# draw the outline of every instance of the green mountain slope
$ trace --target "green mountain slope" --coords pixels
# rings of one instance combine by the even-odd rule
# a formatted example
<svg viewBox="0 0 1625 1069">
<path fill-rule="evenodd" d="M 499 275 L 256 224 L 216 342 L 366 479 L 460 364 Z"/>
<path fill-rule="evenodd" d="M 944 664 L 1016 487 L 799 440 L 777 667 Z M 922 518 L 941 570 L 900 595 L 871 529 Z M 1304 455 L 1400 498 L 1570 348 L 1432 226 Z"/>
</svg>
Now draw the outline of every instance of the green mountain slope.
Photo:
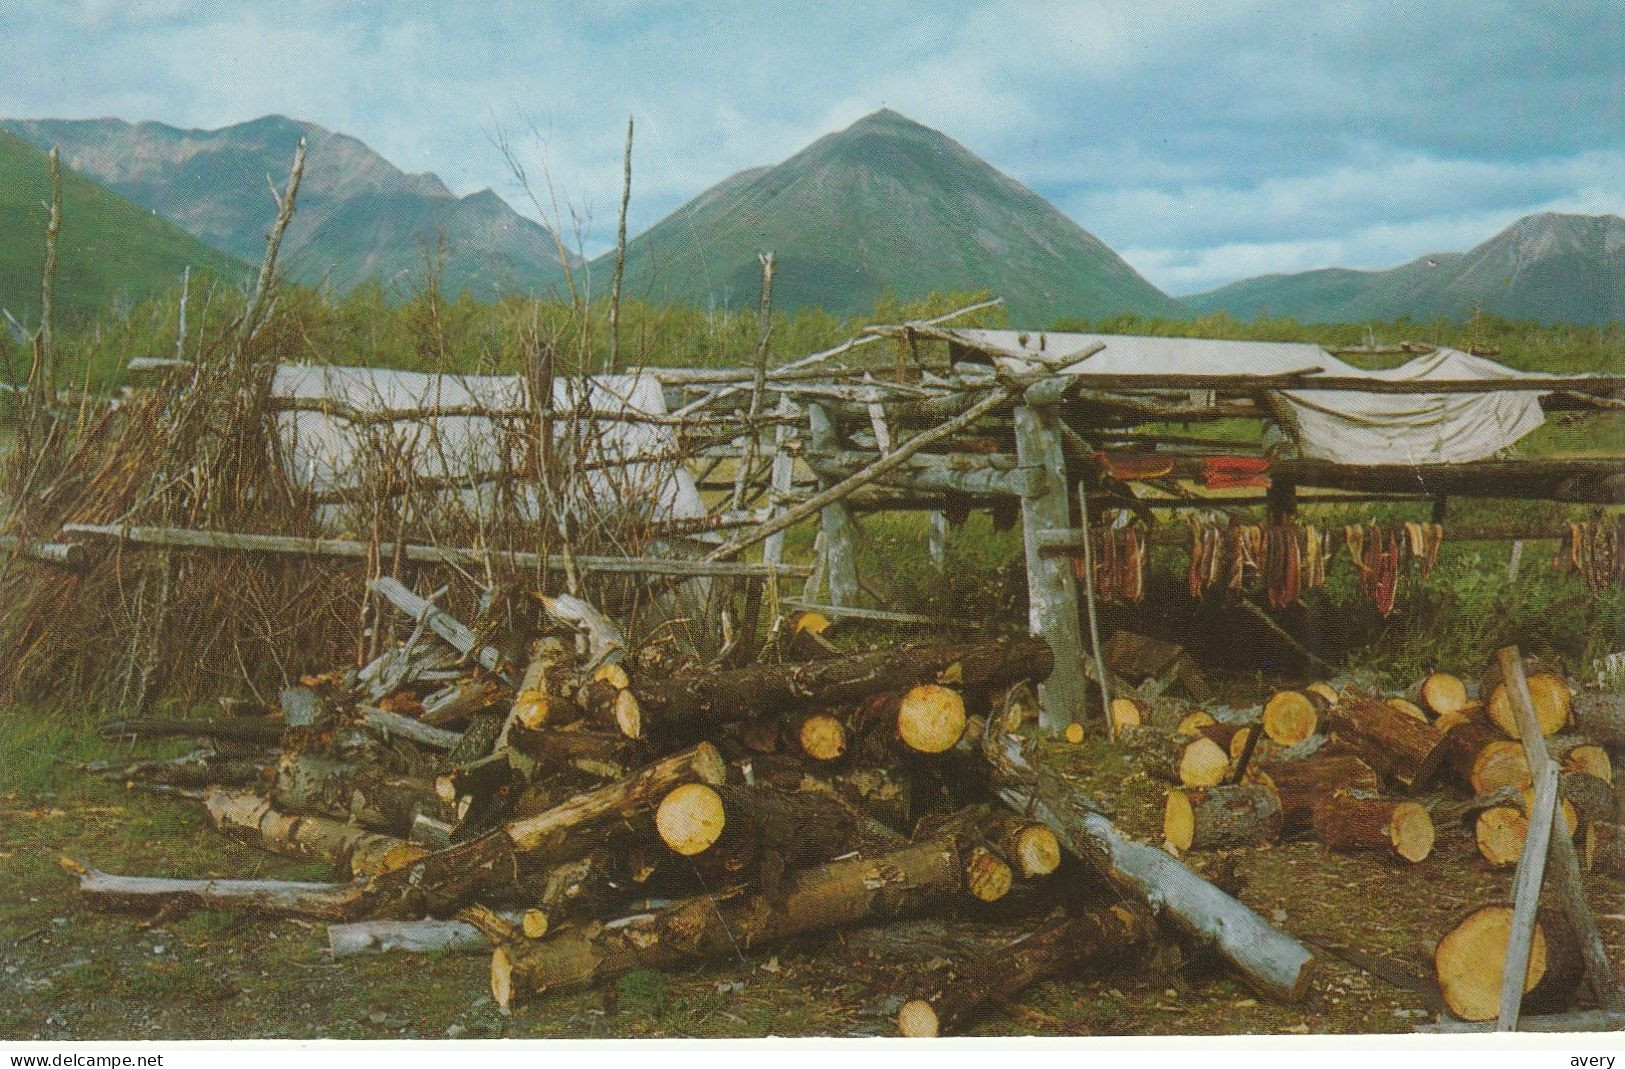
<svg viewBox="0 0 1625 1069">
<path fill-rule="evenodd" d="M 988 289 L 1007 298 L 1012 322 L 1042 326 L 1064 316 L 1099 317 L 1124 312 L 1180 317 L 1184 308 L 1141 277 L 1114 252 L 1035 193 L 997 171 L 950 138 L 886 109 L 815 142 L 777 166 L 742 171 L 702 194 L 628 244 L 626 292 L 656 300 L 745 307 L 755 303 L 759 289 L 758 252 L 776 253 L 775 305 L 790 308 L 816 304 L 842 316 L 869 309 L 888 287 L 904 299 L 935 291 Z M 607 277 L 613 262 L 607 255 L 593 264 L 595 277 Z"/>
<path fill-rule="evenodd" d="M 328 283 L 341 293 L 371 278 L 406 291 L 421 285 L 427 249 L 446 244 L 442 287 L 453 294 L 465 288 L 481 297 L 514 290 L 550 290 L 561 276 L 553 243 L 543 227 L 520 216 L 490 190 L 457 199 L 435 175 L 404 173 L 358 139 L 277 115 L 214 130 L 184 130 L 153 122 L 133 124 L 118 120 L 7 120 L 0 125 L 40 145 L 58 145 L 69 164 L 171 220 L 210 245 L 253 263 L 262 255 L 265 230 L 275 212 L 266 189 L 266 176 L 284 180 L 299 137 L 307 139 L 307 163 L 296 214 L 283 245 L 283 264 L 295 281 Z"/>
<path fill-rule="evenodd" d="M 1465 319 L 1478 310 L 1507 317 L 1550 323 L 1598 324 L 1625 320 L 1625 219 L 1612 215 L 1593 216 L 1546 213 L 1525 217 L 1467 253 L 1433 254 L 1385 271 L 1325 270 L 1251 278 L 1183 299 L 1197 313 L 1224 309 L 1241 318 L 1251 318 L 1262 311 L 1310 322 L 1351 322 L 1402 317 Z"/>
<path fill-rule="evenodd" d="M 65 319 L 88 317 L 120 299 L 135 300 L 177 286 L 186 267 L 234 282 L 247 276 L 246 265 L 200 242 L 170 222 L 65 167 L 62 174 L 62 217 L 54 298 L 58 315 Z M 0 131 L 0 304 L 31 328 L 37 322 L 50 179 L 47 151 Z"/>
</svg>

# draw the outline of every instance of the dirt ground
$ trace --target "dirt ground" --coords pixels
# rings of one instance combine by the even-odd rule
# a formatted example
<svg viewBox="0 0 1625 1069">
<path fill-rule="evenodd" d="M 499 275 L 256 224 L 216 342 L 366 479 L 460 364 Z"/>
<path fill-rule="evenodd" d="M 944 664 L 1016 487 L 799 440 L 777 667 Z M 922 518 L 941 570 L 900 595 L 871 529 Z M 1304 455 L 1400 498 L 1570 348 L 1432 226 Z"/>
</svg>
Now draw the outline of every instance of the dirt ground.
<svg viewBox="0 0 1625 1069">
<path fill-rule="evenodd" d="M 898 1007 L 933 966 L 1020 933 L 969 910 L 893 926 L 829 933 L 674 972 L 636 972 L 595 990 L 543 997 L 503 1017 L 490 1000 L 486 954 L 330 958 L 323 925 L 236 913 L 196 913 L 153 921 L 84 909 L 58 859 L 65 854 L 107 870 L 146 875 L 329 878 L 321 868 L 277 859 L 221 839 L 194 805 L 126 791 L 57 761 L 49 770 L 0 782 L 0 1039 L 362 1038 L 890 1036 Z M 1188 859 L 1228 884 L 1260 914 L 1307 943 L 1319 961 L 1311 992 L 1301 1004 L 1286 1007 L 1255 996 L 1236 980 L 1175 955 L 1135 972 L 1042 982 L 986 1014 L 972 1031 L 978 1035 L 1109 1035 L 1408 1032 L 1438 1016 L 1427 978 L 1432 944 L 1467 908 L 1508 896 L 1512 872 L 1487 868 L 1463 829 L 1441 828 L 1436 853 L 1421 865 L 1400 867 L 1367 855 L 1332 855 L 1311 841 Z M 1164 790 L 1104 743 L 1045 746 L 1044 761 L 1079 782 L 1137 839 L 1159 841 Z M 1616 970 L 1625 971 L 1625 889 L 1618 874 L 1592 873 L 1588 892 Z M 77 736 L 52 751 L 91 756 L 101 744 Z"/>
</svg>

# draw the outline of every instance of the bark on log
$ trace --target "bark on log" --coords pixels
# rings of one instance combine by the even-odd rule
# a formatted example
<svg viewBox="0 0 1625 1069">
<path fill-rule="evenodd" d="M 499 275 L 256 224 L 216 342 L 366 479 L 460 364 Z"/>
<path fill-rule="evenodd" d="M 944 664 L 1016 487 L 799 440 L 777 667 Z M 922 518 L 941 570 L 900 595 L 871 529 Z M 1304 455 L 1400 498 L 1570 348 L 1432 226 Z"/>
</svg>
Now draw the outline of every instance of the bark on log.
<svg viewBox="0 0 1625 1069">
<path fill-rule="evenodd" d="M 569 769 L 604 780 L 625 778 L 628 769 L 636 763 L 637 745 L 622 735 L 600 732 L 556 730 L 545 728 L 535 730 L 513 726 L 506 741 L 510 749 L 534 761 L 537 773 L 553 773 Z"/>
<path fill-rule="evenodd" d="M 424 779 L 398 775 L 378 766 L 332 758 L 317 754 L 285 752 L 277 767 L 273 799 L 278 806 L 289 811 L 331 816 L 400 838 L 409 835 L 414 817 L 420 812 L 432 814 L 438 810 L 434 784 Z"/>
<path fill-rule="evenodd" d="M 451 728 L 464 724 L 473 715 L 500 703 L 511 694 L 510 688 L 494 677 L 483 674 L 455 682 L 424 697 L 419 720 L 436 727 Z"/>
<path fill-rule="evenodd" d="M 1368 764 L 1351 754 L 1318 753 L 1301 761 L 1274 761 L 1258 766 L 1248 773 L 1247 781 L 1267 785 L 1274 789 L 1281 803 L 1283 836 L 1302 833 L 1312 828 L 1314 808 L 1318 801 L 1344 789 L 1376 790 L 1380 785 L 1378 776 Z"/>
<path fill-rule="evenodd" d="M 394 952 L 411 953 L 460 953 L 489 951 L 491 944 L 480 929 L 463 920 L 426 918 L 419 920 L 391 921 L 364 921 L 329 925 L 327 931 L 329 951 L 334 958 Z M 520 923 L 520 913 L 509 911 L 499 915 L 511 923 Z"/>
<path fill-rule="evenodd" d="M 1625 749 L 1625 694 L 1616 689 L 1586 688 L 1575 694 L 1573 700 L 1573 716 L 1577 732 L 1598 743 L 1616 750 Z"/>
<path fill-rule="evenodd" d="M 1586 827 L 1583 845 L 1583 860 L 1587 872 L 1599 872 L 1617 880 L 1624 878 L 1625 870 L 1625 827 L 1614 821 L 1597 821 Z"/>
<path fill-rule="evenodd" d="M 920 996 L 901 1007 L 898 1017 L 899 1034 L 913 1039 L 957 1033 L 974 1013 L 989 1002 L 1007 998 L 1045 977 L 1087 968 L 1090 972 L 1121 969 L 1143 955 L 1154 934 L 1142 914 L 1120 905 L 1053 920 L 1031 934 L 961 966 L 946 968 Z"/>
<path fill-rule="evenodd" d="M 370 832 L 360 827 L 319 816 L 280 813 L 267 799 L 250 793 L 213 791 L 205 797 L 205 807 L 218 830 L 278 854 L 318 859 L 357 878 L 365 878 L 404 867 L 427 855 L 430 851 L 397 837 Z"/>
<path fill-rule="evenodd" d="M 215 909 L 243 909 L 273 915 L 290 915 L 337 921 L 355 920 L 365 906 L 363 885 L 354 882 L 334 883 L 273 880 L 219 880 L 128 876 L 106 873 L 63 858 L 64 867 L 79 878 L 79 891 L 89 904 L 97 909 L 155 912 L 167 906 L 188 906 Z"/>
<path fill-rule="evenodd" d="M 1212 787 L 1223 783 L 1231 768 L 1229 755 L 1214 741 L 1201 735 L 1172 735 L 1154 728 L 1130 726 L 1120 730 L 1118 740 L 1148 772 L 1167 781 L 1187 786 Z"/>
<path fill-rule="evenodd" d="M 999 797 L 1014 810 L 1048 824 L 1069 851 L 1092 864 L 1119 888 L 1139 900 L 1186 935 L 1214 949 L 1248 984 L 1269 998 L 1297 1003 L 1307 993 L 1314 959 L 1300 943 L 1267 924 L 1256 913 L 1205 881 L 1163 851 L 1128 840 L 1091 802 L 1044 771 L 1031 765 L 1013 738 L 989 730 L 984 749 L 1003 783 Z"/>
<path fill-rule="evenodd" d="M 519 1002 L 552 990 L 565 990 L 607 979 L 635 969 L 662 969 L 678 963 L 748 951 L 803 932 L 901 916 L 960 891 L 962 878 L 958 846 L 950 839 L 906 846 L 874 857 L 846 859 L 789 875 L 780 896 L 738 894 L 732 898 L 700 897 L 660 911 L 564 930 L 543 941 L 509 943 L 494 950 L 491 971 L 492 995 L 504 1012 Z"/>
<path fill-rule="evenodd" d="M 1435 973 L 1447 1005 L 1456 1016 L 1468 1021 L 1495 1020 L 1500 1010 L 1500 992 L 1512 922 L 1512 906 L 1487 904 L 1472 911 L 1440 940 L 1434 956 Z M 1584 961 L 1578 941 L 1567 919 L 1556 909 L 1542 909 L 1538 915 L 1525 975 L 1523 1007 L 1529 1009 L 1567 1009 L 1583 975 Z"/>
<path fill-rule="evenodd" d="M 1424 784 L 1433 774 L 1443 756 L 1444 735 L 1434 727 L 1369 696 L 1346 693 L 1329 714 L 1336 738 L 1382 775 L 1407 787 Z"/>
<path fill-rule="evenodd" d="M 624 730 L 636 738 L 698 720 L 716 723 L 738 721 L 754 716 L 781 712 L 798 705 L 840 705 L 856 703 L 872 695 L 930 682 L 981 690 L 1003 687 L 1025 679 L 1043 679 L 1053 669 L 1053 656 L 1042 638 L 1021 638 L 978 645 L 930 646 L 905 645 L 871 653 L 854 654 L 799 664 L 754 666 L 730 671 L 697 673 L 654 683 L 635 681 L 631 689 L 638 702 L 640 716 L 636 731 Z"/>
<path fill-rule="evenodd" d="M 1382 798 L 1373 792 L 1357 789 L 1344 789 L 1320 800 L 1315 806 L 1313 820 L 1317 837 L 1329 849 L 1335 851 L 1375 850 L 1391 853 L 1409 863 L 1420 863 L 1431 854 L 1435 839 L 1435 829 L 1428 811 L 1418 803 Z"/>
<path fill-rule="evenodd" d="M 1168 792 L 1164 815 L 1164 840 L 1180 851 L 1231 848 L 1273 841 L 1279 836 L 1282 825 L 1282 805 L 1280 797 L 1272 787 L 1255 783 Z"/>
<path fill-rule="evenodd" d="M 200 750 L 174 759 L 142 761 L 120 766 L 91 765 L 86 770 L 122 779 L 128 785 L 134 784 L 188 788 L 221 787 L 243 787 L 261 784 L 274 775 L 274 770 L 267 764 L 247 758 L 221 754 L 208 750 Z"/>
</svg>

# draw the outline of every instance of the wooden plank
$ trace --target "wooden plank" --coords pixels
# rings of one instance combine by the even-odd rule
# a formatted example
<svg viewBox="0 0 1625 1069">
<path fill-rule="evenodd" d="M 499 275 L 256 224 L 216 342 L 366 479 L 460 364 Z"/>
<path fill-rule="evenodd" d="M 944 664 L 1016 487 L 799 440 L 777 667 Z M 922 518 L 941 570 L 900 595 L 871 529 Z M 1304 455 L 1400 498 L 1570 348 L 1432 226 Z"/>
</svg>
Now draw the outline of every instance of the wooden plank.
<svg viewBox="0 0 1625 1069">
<path fill-rule="evenodd" d="M 147 526 L 66 524 L 62 533 L 117 540 L 137 545 L 177 546 L 189 548 L 367 560 L 369 545 L 360 541 Z M 772 565 L 726 561 L 708 562 L 680 559 L 590 556 L 574 556 L 573 561 L 579 571 L 652 575 L 729 577 L 806 576 L 811 570 L 809 565 Z M 377 550 L 382 558 L 399 554 L 412 562 L 483 566 L 491 562 L 506 562 L 517 567 L 564 568 L 565 556 L 512 550 L 463 548 L 381 542 Z"/>
<path fill-rule="evenodd" d="M 857 530 L 845 501 L 835 500 L 824 506 L 819 512 L 821 528 L 824 535 L 825 573 L 831 605 L 850 606 L 857 602 L 859 595 L 856 555 Z M 814 449 L 833 450 L 839 446 L 836 431 L 824 406 L 810 403 L 807 407 L 810 442 Z M 825 490 L 842 482 L 839 477 L 822 476 Z"/>
<path fill-rule="evenodd" d="M 940 570 L 946 566 L 947 543 L 949 530 L 948 518 L 946 512 L 939 510 L 929 512 L 930 524 L 928 539 L 928 553 L 933 566 Z"/>
<path fill-rule="evenodd" d="M 479 663 L 491 672 L 502 672 L 505 663 L 500 653 L 491 647 L 479 645 L 474 632 L 455 618 L 413 592 L 397 580 L 386 576 L 369 581 L 369 588 L 390 602 L 398 610 L 412 620 L 425 622 L 433 631 L 464 656 L 475 656 Z"/>
<path fill-rule="evenodd" d="M 788 448 L 794 437 L 794 432 L 788 422 L 796 415 L 796 407 L 788 398 L 781 395 L 774 413 L 783 420 L 775 430 L 775 447 L 770 474 L 770 516 L 779 516 L 785 509 L 785 503 L 793 491 L 794 459 Z M 769 536 L 764 542 L 763 563 L 773 567 L 782 563 L 784 535 L 782 531 Z"/>
<path fill-rule="evenodd" d="M 1046 531 L 1066 528 L 1071 517 L 1065 462 L 1060 434 L 1055 427 L 1056 416 L 1022 404 L 1015 408 L 1015 427 L 1020 463 L 1046 476 L 1022 501 L 1024 556 L 1029 583 L 1029 633 L 1047 638 L 1054 654 L 1055 667 L 1049 678 L 1040 685 L 1043 729 L 1057 733 L 1071 723 L 1084 721 L 1087 704 L 1087 684 L 1083 667 L 1085 649 L 1080 624 L 1076 584 L 1069 562 L 1040 551 L 1041 538 Z"/>
</svg>

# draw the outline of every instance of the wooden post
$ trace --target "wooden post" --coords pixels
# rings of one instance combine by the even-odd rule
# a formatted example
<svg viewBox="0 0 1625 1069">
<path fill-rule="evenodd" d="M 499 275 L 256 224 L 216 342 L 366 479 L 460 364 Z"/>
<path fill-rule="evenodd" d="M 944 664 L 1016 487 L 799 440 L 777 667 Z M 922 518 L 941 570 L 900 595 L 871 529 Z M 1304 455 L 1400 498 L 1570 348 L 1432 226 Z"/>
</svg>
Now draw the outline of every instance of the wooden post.
<svg viewBox="0 0 1625 1069">
<path fill-rule="evenodd" d="M 928 544 L 930 559 L 933 566 L 940 570 L 945 569 L 948 531 L 948 521 L 946 513 L 940 510 L 930 512 L 930 528 L 928 538 Z"/>
<path fill-rule="evenodd" d="M 830 604 L 838 607 L 857 603 L 859 590 L 856 562 L 856 528 L 845 502 L 836 502 L 822 508 L 821 516 Z M 839 445 L 833 422 L 823 405 L 808 404 L 810 443 L 817 450 L 836 450 Z"/>
<path fill-rule="evenodd" d="M 1297 506 L 1295 484 L 1277 479 L 1272 479 L 1266 493 L 1269 521 L 1280 522 L 1296 514 Z"/>
<path fill-rule="evenodd" d="M 1075 581 L 1068 560 L 1040 551 L 1044 533 L 1069 527 L 1068 484 L 1061 439 L 1053 414 L 1023 403 L 1015 406 L 1014 417 L 1019 463 L 1033 473 L 1028 492 L 1022 499 L 1023 538 L 1029 591 L 1029 631 L 1047 639 L 1054 654 L 1055 668 L 1040 688 L 1043 711 L 1041 727 L 1054 733 L 1084 719 L 1087 689 L 1083 666 L 1084 651 Z"/>
<path fill-rule="evenodd" d="M 1524 543 L 1523 539 L 1513 540 L 1510 552 L 1507 573 L 1508 581 L 1514 583 L 1519 579 Z"/>
<path fill-rule="evenodd" d="M 770 476 L 770 515 L 777 516 L 786 510 L 782 500 L 789 496 L 793 488 L 794 459 L 786 449 L 794 434 L 787 418 L 794 413 L 794 404 L 785 396 L 781 395 L 775 412 L 782 420 L 775 429 L 775 447 Z M 783 531 L 768 536 L 764 543 L 763 563 L 778 566 L 783 560 Z"/>
</svg>

